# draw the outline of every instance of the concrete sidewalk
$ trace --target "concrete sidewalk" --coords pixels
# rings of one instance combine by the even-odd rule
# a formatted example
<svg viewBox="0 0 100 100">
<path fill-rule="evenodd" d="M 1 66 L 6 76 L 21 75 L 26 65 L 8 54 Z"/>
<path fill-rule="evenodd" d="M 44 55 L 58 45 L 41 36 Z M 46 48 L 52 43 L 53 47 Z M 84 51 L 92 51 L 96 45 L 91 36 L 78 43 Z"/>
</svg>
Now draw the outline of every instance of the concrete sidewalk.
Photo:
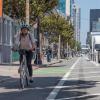
<svg viewBox="0 0 100 100">
<path fill-rule="evenodd" d="M 47 62 L 47 59 L 45 58 L 43 59 L 42 60 L 42 65 L 49 65 L 61 62 L 63 60 L 61 59 L 51 59 L 51 62 Z M 13 62 L 12 65 L 18 65 L 19 63 L 19 61 L 15 61 L 17 62 Z M 32 64 L 34 65 L 34 60 L 32 60 Z"/>
</svg>

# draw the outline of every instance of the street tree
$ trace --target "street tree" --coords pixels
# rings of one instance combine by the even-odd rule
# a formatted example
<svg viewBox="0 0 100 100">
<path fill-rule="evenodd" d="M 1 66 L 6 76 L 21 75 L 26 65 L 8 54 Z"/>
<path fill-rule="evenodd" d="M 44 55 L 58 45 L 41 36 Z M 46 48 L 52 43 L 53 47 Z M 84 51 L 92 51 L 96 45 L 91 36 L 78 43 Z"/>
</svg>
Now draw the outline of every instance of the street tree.
<svg viewBox="0 0 100 100">
<path fill-rule="evenodd" d="M 63 49 L 63 53 L 66 48 L 66 45 L 70 45 L 70 41 L 72 40 L 74 32 L 74 28 L 73 27 L 69 22 L 68 20 L 67 20 L 62 16 L 57 13 L 53 13 L 53 14 L 48 15 L 44 17 L 41 23 L 42 29 L 41 27 L 42 31 L 47 31 L 49 35 L 51 38 L 51 42 L 57 42 L 58 44 L 59 36 L 60 34 L 61 38 L 61 46 Z"/>
</svg>

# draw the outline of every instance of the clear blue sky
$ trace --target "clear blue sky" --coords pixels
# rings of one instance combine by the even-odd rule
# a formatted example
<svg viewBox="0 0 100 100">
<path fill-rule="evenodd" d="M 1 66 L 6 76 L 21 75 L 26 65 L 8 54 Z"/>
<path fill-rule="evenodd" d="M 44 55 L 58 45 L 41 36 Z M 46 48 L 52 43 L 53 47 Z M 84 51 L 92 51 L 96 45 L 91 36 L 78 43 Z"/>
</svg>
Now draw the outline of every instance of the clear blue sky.
<svg viewBox="0 0 100 100">
<path fill-rule="evenodd" d="M 100 0 L 76 0 L 77 1 L 75 1 L 77 5 L 78 3 L 78 5 L 81 9 L 81 40 L 82 44 L 85 44 L 86 40 L 87 33 L 89 30 L 89 21 L 90 17 L 89 19 L 90 11 L 90 9 L 100 9 Z"/>
</svg>

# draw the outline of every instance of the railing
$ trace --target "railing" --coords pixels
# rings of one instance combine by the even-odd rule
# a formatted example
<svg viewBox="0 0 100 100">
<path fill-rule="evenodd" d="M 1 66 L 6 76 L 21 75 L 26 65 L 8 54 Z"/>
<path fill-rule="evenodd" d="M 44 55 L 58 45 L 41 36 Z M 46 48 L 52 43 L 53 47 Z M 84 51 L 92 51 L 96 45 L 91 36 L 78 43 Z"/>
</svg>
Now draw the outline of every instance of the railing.
<svg viewBox="0 0 100 100">
<path fill-rule="evenodd" d="M 17 24 L 13 21 L 15 20 L 13 20 L 9 17 L 5 15 L 4 14 L 2 18 L 0 18 L 0 63 L 11 63 L 14 58 L 11 56 L 13 55 L 11 49 L 12 44 L 13 42 L 13 38 L 16 33 L 18 29 L 17 28 Z"/>
<path fill-rule="evenodd" d="M 24 22 L 20 21 L 16 20 L 16 21 L 10 18 L 9 16 L 3 15 L 2 19 L 1 17 L 0 20 L 0 63 L 5 63 L 9 64 L 13 62 L 14 61 L 18 60 L 19 58 L 19 57 L 18 53 L 12 52 L 11 48 L 14 42 L 14 38 L 15 34 L 19 32 L 20 28 L 20 25 Z M 33 27 L 31 30 L 32 33 L 37 33 L 33 31 L 35 31 Z"/>
</svg>

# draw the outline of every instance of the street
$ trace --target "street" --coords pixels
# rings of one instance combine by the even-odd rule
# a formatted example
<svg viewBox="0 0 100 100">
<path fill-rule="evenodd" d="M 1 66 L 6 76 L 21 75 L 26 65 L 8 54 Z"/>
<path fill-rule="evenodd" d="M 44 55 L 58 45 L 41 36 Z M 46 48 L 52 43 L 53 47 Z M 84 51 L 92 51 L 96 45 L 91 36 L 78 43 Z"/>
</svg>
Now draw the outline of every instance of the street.
<svg viewBox="0 0 100 100">
<path fill-rule="evenodd" d="M 90 0 L 92 1 L 86 0 L 0 0 L 0 100 L 100 100 L 100 41 L 100 0 Z M 20 81 L 20 78 L 22 78 L 30 81 L 29 86 L 26 85 L 24 89 L 21 88 L 20 82 L 22 83 L 25 81 Z M 22 77 L 26 75 L 28 77 Z"/>
<path fill-rule="evenodd" d="M 19 81 L 19 77 L 18 76 L 10 78 L 9 80 L 5 81 L 0 83 L 0 100 L 39 100 L 100 100 L 100 75 L 99 77 L 100 71 L 100 66 L 97 66 L 90 61 L 85 57 L 81 57 L 83 58 L 74 58 L 67 61 L 64 60 L 63 62 L 59 63 L 49 66 L 46 68 L 40 68 L 36 70 L 33 71 L 34 81 L 35 82 L 28 87 L 23 90 L 20 89 Z M 4 78 L 10 76 L 0 76 Z M 66 74 L 68 75 L 65 75 Z"/>
</svg>

